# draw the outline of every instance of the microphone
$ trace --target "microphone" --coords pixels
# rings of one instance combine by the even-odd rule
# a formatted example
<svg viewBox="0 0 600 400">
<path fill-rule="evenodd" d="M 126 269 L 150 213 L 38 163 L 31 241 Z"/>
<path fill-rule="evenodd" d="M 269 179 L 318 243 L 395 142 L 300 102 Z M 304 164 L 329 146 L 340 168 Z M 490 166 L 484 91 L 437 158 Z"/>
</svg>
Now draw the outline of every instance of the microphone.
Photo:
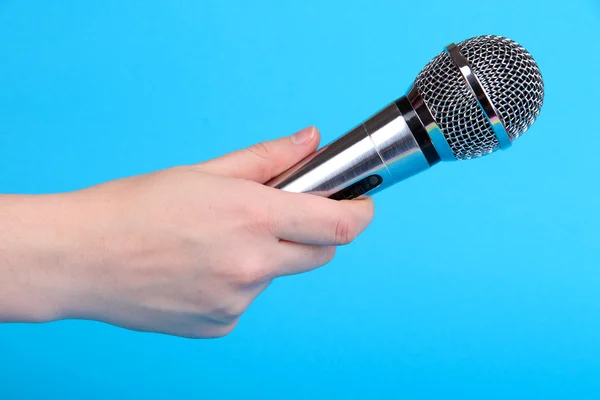
<svg viewBox="0 0 600 400">
<path fill-rule="evenodd" d="M 338 200 L 356 198 L 366 194 L 371 195 L 427 169 L 442 161 L 468 160 L 480 157 L 508 147 L 534 123 L 542 107 L 544 96 L 544 86 L 541 72 L 531 55 L 521 45 L 507 38 L 487 35 L 475 37 L 447 47 L 423 68 L 406 94 L 342 136 L 319 150 L 266 184 L 289 192 L 310 193 Z"/>
</svg>

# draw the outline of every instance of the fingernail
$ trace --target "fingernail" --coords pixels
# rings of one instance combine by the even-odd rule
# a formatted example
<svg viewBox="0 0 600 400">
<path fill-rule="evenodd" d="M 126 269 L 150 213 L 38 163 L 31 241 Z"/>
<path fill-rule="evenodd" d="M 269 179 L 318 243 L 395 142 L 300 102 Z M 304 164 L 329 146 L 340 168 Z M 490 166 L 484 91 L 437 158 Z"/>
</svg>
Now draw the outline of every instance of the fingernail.
<svg viewBox="0 0 600 400">
<path fill-rule="evenodd" d="M 315 128 L 313 127 L 308 127 L 297 132 L 291 136 L 291 139 L 292 143 L 297 144 L 305 144 L 309 142 L 314 137 L 315 133 Z"/>
</svg>

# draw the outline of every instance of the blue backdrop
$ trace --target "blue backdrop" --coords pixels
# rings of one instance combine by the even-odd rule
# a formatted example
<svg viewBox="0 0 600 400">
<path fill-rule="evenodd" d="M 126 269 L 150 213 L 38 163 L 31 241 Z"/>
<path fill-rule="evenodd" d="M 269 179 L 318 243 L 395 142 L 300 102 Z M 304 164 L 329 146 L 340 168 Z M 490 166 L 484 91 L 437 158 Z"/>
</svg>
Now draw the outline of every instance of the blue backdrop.
<svg viewBox="0 0 600 400">
<path fill-rule="evenodd" d="M 340 250 L 334 263 L 313 273 L 278 280 L 254 303 L 231 336 L 218 340 L 198 341 L 126 331 L 98 323 L 73 321 L 41 325 L 0 325 L 0 399 L 191 398 L 216 399 L 235 398 L 406 398 L 413 399 L 598 398 L 600 394 L 600 268 L 598 170 L 598 122 L 600 9 L 597 0 L 511 0 L 464 3 L 441 1 L 181 1 L 23 2 L 0 0 L 0 191 L 7 193 L 42 193 L 76 189 L 104 181 L 180 164 L 200 161 L 313 124 L 321 128 L 324 141 L 330 141 L 404 92 L 422 67 L 448 43 L 487 33 L 505 35 L 523 44 L 536 58 L 544 75 L 547 94 L 540 120 L 512 149 L 484 159 L 445 164 L 376 196 L 376 221 L 357 242 Z"/>
</svg>

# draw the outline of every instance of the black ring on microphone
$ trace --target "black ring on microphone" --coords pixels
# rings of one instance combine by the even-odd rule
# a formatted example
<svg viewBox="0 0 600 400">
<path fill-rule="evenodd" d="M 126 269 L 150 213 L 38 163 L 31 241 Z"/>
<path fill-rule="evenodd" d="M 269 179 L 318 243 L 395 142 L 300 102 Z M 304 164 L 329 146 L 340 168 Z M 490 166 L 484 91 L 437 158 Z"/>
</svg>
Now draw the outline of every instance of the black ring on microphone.
<svg viewBox="0 0 600 400">
<path fill-rule="evenodd" d="M 416 112 L 405 95 L 397 100 L 395 103 L 407 123 L 407 124 L 425 157 L 430 166 L 437 164 L 441 159 L 432 142 L 426 130 Z"/>
</svg>

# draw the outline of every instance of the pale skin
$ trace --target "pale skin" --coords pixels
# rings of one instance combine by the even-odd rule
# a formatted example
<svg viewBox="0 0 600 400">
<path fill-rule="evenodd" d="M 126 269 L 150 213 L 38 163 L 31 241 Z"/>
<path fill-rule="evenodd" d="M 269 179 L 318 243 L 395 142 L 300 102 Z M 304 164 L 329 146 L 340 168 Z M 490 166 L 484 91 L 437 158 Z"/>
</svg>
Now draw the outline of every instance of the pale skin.
<svg viewBox="0 0 600 400">
<path fill-rule="evenodd" d="M 46 195 L 0 195 L 0 322 L 45 322 L 66 319 L 96 320 L 132 330 L 161 333 L 191 338 L 215 338 L 229 334 L 253 300 L 277 277 L 307 272 L 332 261 L 337 246 L 351 243 L 371 222 L 374 210 L 371 199 L 336 201 L 308 194 L 291 193 L 267 187 L 265 183 L 316 150 L 319 142 L 319 132 L 311 126 L 291 136 L 260 144 L 200 164 L 176 167 L 148 174 L 112 181 L 75 192 Z"/>
</svg>

